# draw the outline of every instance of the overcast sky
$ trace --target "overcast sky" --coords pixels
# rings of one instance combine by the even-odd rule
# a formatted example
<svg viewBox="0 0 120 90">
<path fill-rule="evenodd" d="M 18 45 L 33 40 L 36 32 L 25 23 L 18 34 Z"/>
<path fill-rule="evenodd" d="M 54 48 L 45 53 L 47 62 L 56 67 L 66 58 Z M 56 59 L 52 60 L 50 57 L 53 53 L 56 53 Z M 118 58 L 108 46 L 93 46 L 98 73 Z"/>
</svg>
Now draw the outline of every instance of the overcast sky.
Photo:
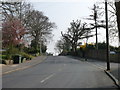
<svg viewBox="0 0 120 90">
<path fill-rule="evenodd" d="M 82 18 L 90 17 L 88 16 L 92 13 L 91 12 L 90 8 L 92 8 L 94 3 L 95 3 L 96 0 L 69 0 L 70 1 L 66 0 L 43 0 L 45 1 L 39 0 L 41 1 L 37 0 L 32 1 L 30 0 L 32 5 L 33 5 L 34 9 L 41 11 L 45 14 L 44 15 L 48 16 L 51 22 L 55 22 L 57 26 L 57 28 L 53 30 L 53 34 L 54 34 L 53 40 L 50 40 L 52 41 L 48 43 L 48 48 L 47 52 L 50 52 L 55 53 L 54 47 L 55 49 L 55 43 L 60 39 L 61 35 L 61 31 L 65 32 L 70 25 L 70 22 L 73 20 L 78 20 L 76 19 L 82 20 L 82 22 L 86 21 Z M 99 32 L 100 34 L 98 37 L 98 41 L 100 42 L 105 41 L 105 31 L 103 28 L 102 30 L 98 30 L 98 34 Z M 89 39 L 89 42 L 95 42 L 95 37 Z M 114 43 L 114 45 L 119 45 L 116 43 Z M 81 42 L 85 42 L 84 40 Z"/>
</svg>

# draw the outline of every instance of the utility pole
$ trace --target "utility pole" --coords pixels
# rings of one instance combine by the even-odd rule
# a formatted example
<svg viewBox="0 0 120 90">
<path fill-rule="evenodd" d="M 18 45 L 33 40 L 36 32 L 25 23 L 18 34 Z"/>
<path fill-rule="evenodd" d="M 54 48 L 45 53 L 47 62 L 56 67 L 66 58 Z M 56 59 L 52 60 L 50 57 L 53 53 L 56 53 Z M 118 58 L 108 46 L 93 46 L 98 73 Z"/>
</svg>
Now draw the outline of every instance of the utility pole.
<svg viewBox="0 0 120 90">
<path fill-rule="evenodd" d="M 96 36 L 96 48 L 98 51 L 98 43 L 97 30 L 97 15 L 96 6 L 94 4 L 94 16 L 95 24 Z"/>
<path fill-rule="evenodd" d="M 109 48 L 109 41 L 108 28 L 108 13 L 107 4 L 107 0 L 105 0 L 105 13 L 106 25 L 106 42 L 107 46 L 106 50 L 106 54 L 107 66 L 107 70 L 110 70 L 110 61 Z"/>
</svg>

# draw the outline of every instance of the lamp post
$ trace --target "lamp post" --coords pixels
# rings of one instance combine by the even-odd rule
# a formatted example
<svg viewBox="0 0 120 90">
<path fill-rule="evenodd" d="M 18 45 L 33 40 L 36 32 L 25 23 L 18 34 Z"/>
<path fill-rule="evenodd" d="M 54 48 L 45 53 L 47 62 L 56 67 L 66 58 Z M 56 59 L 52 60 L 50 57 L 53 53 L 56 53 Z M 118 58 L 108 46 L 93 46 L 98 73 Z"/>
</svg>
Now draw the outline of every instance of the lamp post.
<svg viewBox="0 0 120 90">
<path fill-rule="evenodd" d="M 110 61 L 109 48 L 109 41 L 108 28 L 108 14 L 107 10 L 108 12 L 107 5 L 107 0 L 105 0 L 105 13 L 106 25 L 106 42 L 107 46 L 106 50 L 106 54 L 107 66 L 107 70 L 110 70 Z"/>
</svg>

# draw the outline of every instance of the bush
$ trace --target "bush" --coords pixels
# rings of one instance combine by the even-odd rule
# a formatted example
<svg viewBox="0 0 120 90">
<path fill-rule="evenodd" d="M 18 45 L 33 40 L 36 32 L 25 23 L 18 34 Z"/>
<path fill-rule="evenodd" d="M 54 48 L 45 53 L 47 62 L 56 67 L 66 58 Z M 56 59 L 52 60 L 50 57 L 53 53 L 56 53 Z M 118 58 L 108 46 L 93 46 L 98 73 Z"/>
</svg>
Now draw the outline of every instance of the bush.
<svg viewBox="0 0 120 90">
<path fill-rule="evenodd" d="M 32 59 L 34 56 L 28 54 L 24 52 L 20 52 L 20 55 L 23 55 L 21 56 L 27 59 Z"/>
<path fill-rule="evenodd" d="M 39 48 L 37 51 L 34 47 L 28 48 L 25 47 L 24 50 L 25 53 L 33 54 L 37 54 L 39 52 Z"/>
<path fill-rule="evenodd" d="M 3 53 L 6 55 L 6 59 L 9 60 L 11 60 L 13 55 L 18 54 L 19 54 L 19 50 L 18 49 L 13 47 L 9 47 L 6 51 L 6 52 Z"/>
<path fill-rule="evenodd" d="M 3 53 L 6 54 L 2 56 L 4 59 L 9 60 L 13 60 L 11 59 L 16 60 L 14 59 L 18 60 L 16 59 L 21 55 L 22 58 L 30 59 L 29 60 L 33 58 L 33 56 L 28 54 L 24 52 L 19 51 L 19 49 L 14 47 L 10 47 Z M 17 56 L 18 56 L 18 57 L 17 58 Z M 16 58 L 15 59 L 15 57 L 16 57 Z"/>
<path fill-rule="evenodd" d="M 5 55 L 0 55 L 0 58 L 5 59 L 7 59 L 7 56 Z"/>
</svg>

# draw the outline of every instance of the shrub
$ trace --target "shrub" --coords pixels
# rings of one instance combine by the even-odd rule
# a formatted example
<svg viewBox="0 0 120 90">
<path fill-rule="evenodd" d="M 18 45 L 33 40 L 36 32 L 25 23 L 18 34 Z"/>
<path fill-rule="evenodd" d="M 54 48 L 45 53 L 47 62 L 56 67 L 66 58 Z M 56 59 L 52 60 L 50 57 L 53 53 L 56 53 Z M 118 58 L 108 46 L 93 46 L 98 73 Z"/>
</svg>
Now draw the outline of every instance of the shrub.
<svg viewBox="0 0 120 90">
<path fill-rule="evenodd" d="M 36 50 L 34 47 L 28 48 L 25 47 L 24 50 L 25 53 L 33 54 L 37 54 L 39 51 L 39 49 Z"/>
<path fill-rule="evenodd" d="M 18 54 L 19 54 L 19 50 L 18 49 L 13 47 L 9 47 L 6 51 L 6 52 L 3 53 L 6 54 L 6 58 L 7 60 L 11 60 L 13 55 Z"/>
<path fill-rule="evenodd" d="M 21 55 L 27 59 L 32 59 L 33 57 L 33 56 L 28 54 L 24 52 L 20 52 L 20 56 Z"/>
<path fill-rule="evenodd" d="M 1 55 L 0 58 L 5 59 L 7 59 L 7 56 L 5 55 Z"/>
</svg>

